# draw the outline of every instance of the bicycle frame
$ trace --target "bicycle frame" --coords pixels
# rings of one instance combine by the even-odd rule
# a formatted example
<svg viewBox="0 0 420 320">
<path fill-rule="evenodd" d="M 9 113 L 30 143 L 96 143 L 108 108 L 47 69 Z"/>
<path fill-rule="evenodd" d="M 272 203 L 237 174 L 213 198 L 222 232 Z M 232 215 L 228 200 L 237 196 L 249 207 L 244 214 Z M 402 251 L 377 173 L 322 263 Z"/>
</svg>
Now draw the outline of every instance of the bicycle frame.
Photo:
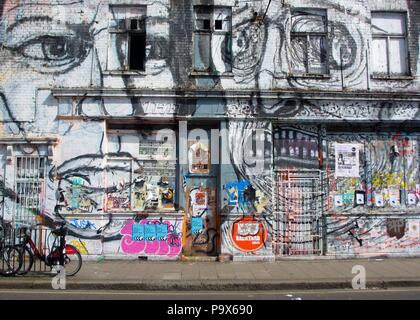
<svg viewBox="0 0 420 320">
<path fill-rule="evenodd" d="M 59 261 L 60 265 L 64 265 L 64 249 L 66 249 L 66 253 L 71 253 L 72 248 L 66 248 L 65 235 L 56 236 L 56 239 L 54 241 L 49 254 L 47 255 L 39 251 L 35 243 L 32 239 L 30 235 L 25 235 L 24 242 L 23 240 L 22 246 L 25 247 L 29 246 L 33 253 L 38 259 L 42 261 L 48 266 L 52 266 L 55 262 Z M 55 245 L 57 238 L 59 241 L 59 246 Z"/>
</svg>

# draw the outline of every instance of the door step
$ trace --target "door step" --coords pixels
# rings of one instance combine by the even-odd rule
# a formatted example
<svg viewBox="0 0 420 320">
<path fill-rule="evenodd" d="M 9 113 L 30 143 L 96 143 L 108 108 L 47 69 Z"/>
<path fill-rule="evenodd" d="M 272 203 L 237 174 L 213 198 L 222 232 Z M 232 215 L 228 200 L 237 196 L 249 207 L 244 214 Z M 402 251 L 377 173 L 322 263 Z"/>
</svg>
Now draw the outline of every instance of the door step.
<svg viewBox="0 0 420 320">
<path fill-rule="evenodd" d="M 181 259 L 182 261 L 195 262 L 214 262 L 218 261 L 218 257 L 216 256 L 188 256 L 182 255 Z"/>
</svg>

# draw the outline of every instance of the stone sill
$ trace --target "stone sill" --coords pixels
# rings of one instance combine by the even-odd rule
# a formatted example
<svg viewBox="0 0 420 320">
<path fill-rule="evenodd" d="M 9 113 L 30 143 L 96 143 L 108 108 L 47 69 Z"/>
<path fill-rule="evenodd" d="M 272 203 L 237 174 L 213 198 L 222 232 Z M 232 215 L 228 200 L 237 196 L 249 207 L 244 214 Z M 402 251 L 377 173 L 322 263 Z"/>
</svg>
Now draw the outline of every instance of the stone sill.
<svg viewBox="0 0 420 320">
<path fill-rule="evenodd" d="M 289 78 L 295 78 L 312 79 L 327 80 L 331 78 L 331 75 L 327 74 L 290 74 L 286 77 Z"/>
<path fill-rule="evenodd" d="M 191 71 L 189 75 L 191 77 L 216 77 L 229 78 L 233 78 L 234 76 L 235 75 L 231 72 L 219 73 L 207 72 Z"/>
<path fill-rule="evenodd" d="M 147 76 L 147 75 L 146 71 L 122 71 L 116 70 L 118 71 L 104 71 L 103 74 L 107 76 L 127 76 L 125 77 L 134 76 L 142 77 Z"/>
<path fill-rule="evenodd" d="M 417 79 L 413 76 L 395 76 L 377 75 L 371 75 L 371 79 L 374 80 L 387 81 L 404 80 L 408 81 Z"/>
</svg>

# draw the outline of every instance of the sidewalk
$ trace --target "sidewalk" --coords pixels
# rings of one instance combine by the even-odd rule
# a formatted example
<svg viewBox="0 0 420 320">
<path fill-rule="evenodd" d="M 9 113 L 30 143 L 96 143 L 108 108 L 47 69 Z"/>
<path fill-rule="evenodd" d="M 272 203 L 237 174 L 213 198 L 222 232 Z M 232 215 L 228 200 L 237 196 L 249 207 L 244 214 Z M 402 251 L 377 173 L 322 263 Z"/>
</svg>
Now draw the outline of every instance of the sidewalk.
<svg viewBox="0 0 420 320">
<path fill-rule="evenodd" d="M 316 289 L 351 288 L 353 266 L 362 264 L 366 269 L 367 288 L 381 288 L 413 286 L 420 287 L 420 258 L 397 259 L 368 259 L 346 260 L 285 260 L 273 262 L 237 262 L 233 263 L 207 262 L 184 262 L 118 261 L 84 262 L 81 271 L 74 277 L 68 277 L 66 284 L 67 289 L 90 290 L 186 290 L 190 291 L 199 290 L 283 290 Z M 51 274 L 32 273 L 28 275 L 10 278 L 0 277 L 0 289 L 51 289 Z"/>
</svg>

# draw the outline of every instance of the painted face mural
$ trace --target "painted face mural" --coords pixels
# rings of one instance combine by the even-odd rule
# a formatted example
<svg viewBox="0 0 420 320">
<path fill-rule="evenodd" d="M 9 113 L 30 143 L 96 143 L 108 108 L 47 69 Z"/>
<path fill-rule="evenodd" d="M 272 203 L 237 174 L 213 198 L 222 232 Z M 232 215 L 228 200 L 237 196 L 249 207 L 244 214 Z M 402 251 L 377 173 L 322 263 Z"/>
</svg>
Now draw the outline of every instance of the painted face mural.
<svg viewBox="0 0 420 320">
<path fill-rule="evenodd" d="M 145 81 L 152 84 L 165 82 L 165 86 L 172 86 L 172 77 L 168 62 L 169 13 L 170 5 L 164 2 L 148 6 L 151 13 L 143 9 L 122 11 L 121 7 L 111 8 L 106 4 L 85 0 L 75 1 L 65 0 L 45 1 L 41 0 L 19 1 L 1 1 L 0 12 L 0 61 L 13 61 L 6 67 L 0 66 L 0 116 L 3 121 L 2 134 L 19 136 L 23 138 L 38 134 L 59 134 L 61 142 L 54 150 L 56 156 L 48 172 L 47 187 L 50 195 L 46 202 L 46 216 L 52 219 L 70 213 L 96 214 L 129 209 L 133 206 L 127 199 L 137 195 L 135 206 L 156 210 L 158 206 L 168 209 L 174 206 L 174 182 L 167 176 L 157 178 L 144 171 L 145 164 L 139 160 L 138 144 L 133 150 L 133 144 L 115 136 L 104 142 L 104 123 L 99 121 L 83 122 L 59 121 L 57 117 L 62 107 L 58 108 L 50 90 L 41 88 L 97 88 L 105 86 L 124 88 L 134 85 L 136 81 Z M 144 47 L 143 66 L 134 65 L 128 58 L 127 38 L 116 38 L 107 25 L 122 23 L 134 28 L 133 20 L 137 22 L 135 35 L 140 47 Z M 82 228 L 77 224 L 70 224 L 71 230 L 87 239 L 112 238 L 119 237 L 120 225 L 112 220 L 111 215 L 106 229 L 91 223 L 89 228 Z M 74 113 L 78 115 L 89 115 L 98 104 L 104 114 L 113 114 L 115 105 L 106 101 L 85 98 L 78 102 Z M 117 104 L 126 106 L 127 114 L 147 113 L 147 108 L 137 99 L 121 96 Z M 114 75 L 110 76 L 111 71 L 122 72 L 132 68 L 134 73 L 146 67 L 149 72 L 143 78 Z M 123 157 L 125 162 L 104 162 L 105 157 Z M 148 29 L 147 39 L 142 31 L 142 27 Z M 138 194 L 128 194 L 129 190 L 136 189 Z M 108 51 L 103 46 L 109 44 Z"/>
</svg>

